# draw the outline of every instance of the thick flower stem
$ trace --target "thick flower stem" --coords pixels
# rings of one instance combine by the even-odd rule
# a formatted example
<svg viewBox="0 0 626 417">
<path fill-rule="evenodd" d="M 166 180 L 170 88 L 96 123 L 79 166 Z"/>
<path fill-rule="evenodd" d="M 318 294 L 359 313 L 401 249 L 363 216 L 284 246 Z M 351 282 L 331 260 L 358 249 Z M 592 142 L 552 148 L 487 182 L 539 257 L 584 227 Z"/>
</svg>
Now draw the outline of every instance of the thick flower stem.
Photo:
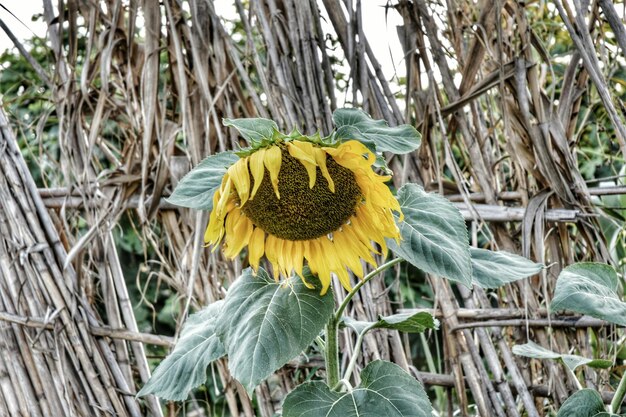
<svg viewBox="0 0 626 417">
<path fill-rule="evenodd" d="M 626 372 L 622 377 L 622 378 L 616 390 L 613 398 L 610 405 L 611 411 L 612 413 L 616 414 L 620 411 L 621 405 L 623 401 L 626 394 Z"/>
<path fill-rule="evenodd" d="M 339 380 L 339 369 L 338 334 L 338 320 L 332 315 L 326 326 L 325 359 L 326 364 L 327 382 L 328 386 L 332 388 L 338 384 Z"/>
</svg>

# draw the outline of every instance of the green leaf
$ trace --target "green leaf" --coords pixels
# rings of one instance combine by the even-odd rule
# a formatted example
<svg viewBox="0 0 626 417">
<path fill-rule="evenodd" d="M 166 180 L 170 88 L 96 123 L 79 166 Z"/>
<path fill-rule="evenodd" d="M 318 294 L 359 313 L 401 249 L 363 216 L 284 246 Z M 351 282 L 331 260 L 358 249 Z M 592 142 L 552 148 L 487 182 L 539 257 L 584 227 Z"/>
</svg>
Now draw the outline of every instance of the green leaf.
<svg viewBox="0 0 626 417">
<path fill-rule="evenodd" d="M 361 373 L 361 384 L 350 392 L 342 393 L 330 390 L 324 382 L 318 381 L 304 383 L 287 395 L 283 405 L 283 417 L 348 417 L 364 416 L 407 417 L 432 417 L 432 407 L 424 390 L 420 383 L 397 365 L 382 361 L 375 361 L 368 364 Z"/>
<path fill-rule="evenodd" d="M 233 127 L 238 130 L 242 137 L 253 147 L 260 145 L 265 140 L 269 140 L 273 138 L 274 134 L 278 129 L 277 124 L 272 120 L 261 118 L 225 119 L 224 117 L 223 122 L 224 126 Z"/>
<path fill-rule="evenodd" d="M 595 368 L 608 368 L 612 366 L 613 362 L 609 360 L 597 359 L 590 359 L 575 355 L 565 354 L 561 354 L 554 352 L 532 342 L 528 342 L 527 344 L 513 346 L 512 353 L 522 356 L 539 359 L 553 359 L 561 361 L 572 371 L 580 366 L 585 365 Z"/>
<path fill-rule="evenodd" d="M 421 136 L 417 130 L 413 127 L 405 124 L 390 128 L 384 120 L 374 120 L 367 114 L 361 110 L 353 108 L 344 108 L 338 109 L 333 113 L 333 120 L 337 128 L 335 138 L 339 140 L 348 140 L 355 139 L 361 142 L 374 152 L 381 152 L 388 151 L 397 154 L 405 154 L 413 151 L 420 147 L 421 140 Z"/>
<path fill-rule="evenodd" d="M 415 313 L 401 313 L 383 317 L 380 317 L 375 327 L 378 328 L 382 328 L 393 329 L 408 333 L 421 333 L 428 329 L 437 329 L 439 326 L 439 321 L 427 312 L 417 312 Z"/>
<path fill-rule="evenodd" d="M 419 269 L 445 277 L 471 288 L 472 282 L 472 270 L 467 230 L 463 217 L 456 207 L 446 199 L 436 194 L 426 192 L 419 186 L 415 184 L 405 184 L 398 192 L 397 196 L 405 220 L 397 223 L 402 237 L 399 244 L 392 239 L 387 240 L 389 247 L 396 255 L 405 259 Z"/>
<path fill-rule="evenodd" d="M 597 391 L 590 389 L 583 389 L 576 392 L 564 402 L 558 412 L 557 417 L 592 417 L 599 413 L 604 412 L 604 405 L 601 396 Z"/>
<path fill-rule="evenodd" d="M 179 206 L 202 210 L 212 210 L 213 196 L 216 190 L 220 187 L 223 176 L 227 171 L 228 167 L 235 163 L 239 158 L 233 153 L 229 151 L 213 155 L 206 158 L 181 179 L 173 193 L 167 200 L 170 203 Z"/>
<path fill-rule="evenodd" d="M 472 276 L 474 284 L 483 288 L 496 288 L 508 283 L 522 279 L 536 274 L 543 269 L 543 265 L 531 261 L 521 256 L 502 251 L 495 252 L 489 250 L 474 248 L 470 249 L 472 268 Z"/>
<path fill-rule="evenodd" d="M 358 334 L 368 331 L 372 329 L 375 322 L 366 321 L 362 321 L 356 320 L 349 316 L 343 316 L 340 323 L 346 326 L 351 328 Z"/>
<path fill-rule="evenodd" d="M 298 276 L 279 282 L 274 281 L 265 270 L 260 269 L 256 275 L 249 267 L 228 291 L 219 319 L 220 324 L 216 330 L 226 349 L 229 359 L 229 367 L 233 376 L 250 392 L 262 381 L 309 346 L 318 335 L 333 313 L 334 299 L 331 292 L 321 297 L 319 286 L 315 289 L 306 288 Z M 310 283 L 319 283 L 306 268 L 305 276 Z"/>
<path fill-rule="evenodd" d="M 428 329 L 437 329 L 439 326 L 439 321 L 427 312 L 417 312 L 413 313 L 401 313 L 383 317 L 382 315 L 377 322 L 358 321 L 348 316 L 342 317 L 342 323 L 359 333 L 376 328 L 380 328 L 393 329 L 409 333 L 421 333 Z"/>
<path fill-rule="evenodd" d="M 551 307 L 553 311 L 565 309 L 585 314 L 617 324 L 626 326 L 626 303 L 620 300 L 618 293 L 618 278 L 614 269 L 609 265 L 598 263 L 577 263 L 566 268 L 559 274 Z"/>
<path fill-rule="evenodd" d="M 215 334 L 216 319 L 223 304 L 221 300 L 213 303 L 197 313 L 190 316 L 187 320 L 172 353 L 165 358 L 156 369 L 152 376 L 139 392 L 137 396 L 152 394 L 165 399 L 175 401 L 181 401 L 187 398 L 189 391 L 204 383 L 207 377 L 206 370 L 209 363 L 222 357 L 226 353 L 222 344 Z"/>
</svg>

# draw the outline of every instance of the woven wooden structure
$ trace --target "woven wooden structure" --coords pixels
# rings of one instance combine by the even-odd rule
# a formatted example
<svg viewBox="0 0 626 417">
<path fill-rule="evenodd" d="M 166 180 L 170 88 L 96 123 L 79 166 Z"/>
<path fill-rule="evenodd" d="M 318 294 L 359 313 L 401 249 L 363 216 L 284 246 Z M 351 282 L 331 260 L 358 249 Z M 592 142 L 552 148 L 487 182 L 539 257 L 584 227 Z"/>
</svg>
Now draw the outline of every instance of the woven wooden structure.
<svg viewBox="0 0 626 417">
<path fill-rule="evenodd" d="M 37 189 L 4 113 L 0 118 L 0 416 L 162 416 L 162 410 L 154 398 L 136 400 L 133 395 L 150 374 L 144 344 L 171 346 L 174 338 L 139 331 L 112 231 L 130 217 L 142 238 L 145 255 L 140 285 L 154 278 L 178 295 L 178 329 L 189 312 L 221 298 L 243 268 L 202 247 L 207 214 L 175 209 L 163 201 L 181 176 L 207 155 L 239 147 L 238 137 L 220 124 L 223 117 L 272 117 L 285 132 L 296 126 L 305 133 L 330 132 L 332 111 L 345 100 L 392 125 L 411 122 L 423 135 L 423 145 L 417 153 L 390 159 L 395 186 L 414 181 L 455 201 L 471 226 L 473 243 L 522 254 L 552 267 L 544 274 L 493 292 L 452 288 L 447 281 L 410 272 L 409 281 L 429 288 L 443 329 L 419 342 L 383 330 L 368 335 L 363 346 L 366 360 L 381 358 L 397 362 L 427 385 L 445 388 L 448 413 L 503 417 L 541 416 L 577 388 L 572 378 L 555 363 L 523 360 L 511 354 L 511 345 L 532 340 L 555 350 L 593 356 L 586 329 L 594 327 L 602 339 L 612 331 L 603 322 L 545 314 L 560 268 L 577 260 L 609 260 L 591 199 L 593 195 L 624 192 L 624 187 L 589 188 L 578 169 L 575 142 L 578 113 L 592 82 L 615 130 L 616 146 L 626 156 L 625 134 L 598 62 L 597 26 L 600 6 L 608 17 L 614 6 L 603 0 L 577 12 L 577 20 L 564 11 L 564 35 L 575 40 L 564 74 L 558 102 L 548 95 L 550 61 L 529 18 L 536 11 L 517 1 L 457 1 L 444 10 L 424 0 L 399 0 L 384 11 L 402 16 L 399 38 L 405 50 L 406 82 L 401 91 L 386 79 L 365 35 L 359 0 L 235 0 L 235 20 L 224 19 L 212 0 L 123 2 L 119 0 L 92 3 L 68 0 L 65 12 L 56 16 L 50 0 L 43 0 L 43 16 L 49 27 L 48 47 L 55 62 L 45 69 L 34 63 L 48 106 L 44 118 L 53 113 L 60 147 L 54 157 L 39 154 L 47 187 Z M 257 389 L 254 404 L 220 360 L 211 371 L 231 416 L 272 416 L 279 408 L 284 395 L 320 364 L 318 359 L 289 365 Z M 389 287 L 375 279 L 354 300 L 349 314 L 364 321 L 393 312 L 402 296 L 397 281 Z M 423 348 L 440 349 L 441 369 L 416 369 L 411 354 Z M 165 404 L 167 415 L 209 415 L 199 396 L 184 405 Z M 584 371 L 584 382 L 610 394 L 607 372 Z M 347 331 L 341 339 L 344 352 L 352 352 L 355 336 Z M 338 98 L 338 80 L 350 81 Z"/>
</svg>

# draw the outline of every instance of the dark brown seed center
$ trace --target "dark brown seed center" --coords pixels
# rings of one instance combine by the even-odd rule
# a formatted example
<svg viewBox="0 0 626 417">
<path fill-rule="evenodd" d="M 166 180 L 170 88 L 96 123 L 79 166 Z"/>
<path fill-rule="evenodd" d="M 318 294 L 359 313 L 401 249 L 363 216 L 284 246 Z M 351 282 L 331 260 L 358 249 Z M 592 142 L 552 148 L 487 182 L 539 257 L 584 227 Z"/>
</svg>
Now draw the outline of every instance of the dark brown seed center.
<svg viewBox="0 0 626 417">
<path fill-rule="evenodd" d="M 279 200 L 275 194 L 271 182 L 269 172 L 265 170 L 263 180 L 253 200 L 249 200 L 242 209 L 246 216 L 250 218 L 256 226 L 277 237 L 288 240 L 307 240 L 326 235 L 338 229 L 355 213 L 355 207 L 361 199 L 361 193 L 352 171 L 337 164 L 332 157 L 327 157 L 327 168 L 335 186 L 335 194 L 329 190 L 327 181 L 322 175 L 321 171 L 318 167 L 314 188 L 309 188 L 309 176 L 302 163 L 282 149 L 282 162 L 278 178 Z M 251 175 L 251 188 L 255 185 Z"/>
</svg>

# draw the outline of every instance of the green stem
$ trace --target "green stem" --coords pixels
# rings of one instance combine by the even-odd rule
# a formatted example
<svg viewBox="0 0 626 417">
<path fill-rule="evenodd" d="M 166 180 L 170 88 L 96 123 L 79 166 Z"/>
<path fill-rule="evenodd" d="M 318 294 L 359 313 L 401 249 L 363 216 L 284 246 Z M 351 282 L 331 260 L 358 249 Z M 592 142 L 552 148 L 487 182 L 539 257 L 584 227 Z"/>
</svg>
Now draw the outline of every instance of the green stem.
<svg viewBox="0 0 626 417">
<path fill-rule="evenodd" d="M 335 316 L 332 315 L 326 326 L 325 356 L 327 379 L 328 386 L 332 388 L 338 385 L 339 379 L 339 365 L 338 342 L 338 321 Z"/>
<path fill-rule="evenodd" d="M 355 366 L 360 353 L 362 344 L 366 333 L 370 330 L 376 327 L 377 322 L 362 330 L 358 335 L 353 351 L 353 355 L 349 364 L 345 372 L 344 379 L 349 381 L 353 370 Z"/>
<path fill-rule="evenodd" d="M 365 276 L 360 282 L 355 285 L 353 289 L 349 292 L 343 301 L 335 314 L 336 321 L 339 321 L 343 313 L 349 302 L 360 288 L 364 285 L 370 280 L 380 273 L 399 263 L 405 259 L 400 258 L 396 258 L 381 265 L 373 271 Z"/>
<path fill-rule="evenodd" d="M 624 373 L 620 382 L 616 390 L 613 398 L 610 405 L 611 411 L 612 413 L 616 414 L 620 411 L 621 405 L 623 401 L 626 394 L 626 373 Z"/>
<path fill-rule="evenodd" d="M 565 367 L 571 375 L 576 385 L 578 390 L 582 390 L 583 388 L 583 387 L 574 370 L 571 369 L 567 366 Z"/>
<path fill-rule="evenodd" d="M 328 386 L 332 388 L 337 387 L 340 380 L 339 363 L 338 338 L 338 326 L 343 312 L 352 298 L 362 286 L 381 272 L 402 261 L 402 258 L 396 258 L 380 266 L 370 273 L 365 276 L 348 294 L 339 307 L 335 314 L 331 317 L 326 326 L 325 332 L 326 336 L 325 347 L 325 356 L 327 379 Z"/>
</svg>

